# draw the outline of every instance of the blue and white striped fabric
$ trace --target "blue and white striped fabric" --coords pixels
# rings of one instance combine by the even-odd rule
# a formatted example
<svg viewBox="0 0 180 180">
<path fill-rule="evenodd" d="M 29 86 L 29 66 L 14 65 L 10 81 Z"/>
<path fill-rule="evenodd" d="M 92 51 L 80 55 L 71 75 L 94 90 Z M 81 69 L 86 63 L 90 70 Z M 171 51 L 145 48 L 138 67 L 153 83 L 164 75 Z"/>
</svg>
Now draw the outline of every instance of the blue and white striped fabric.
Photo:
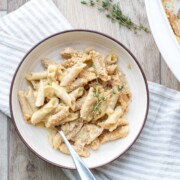
<svg viewBox="0 0 180 180">
<path fill-rule="evenodd" d="M 0 110 L 4 113 L 10 116 L 9 107 L 9 91 L 12 78 L 15 71 L 19 63 L 28 50 L 37 43 L 46 37 L 58 32 L 65 30 L 71 29 L 71 25 L 69 23 L 60 12 L 51 0 L 32 0 L 21 7 L 17 10 L 5 16 L 0 19 L 0 87 L 6 87 L 4 88 L 0 88 Z"/>
<path fill-rule="evenodd" d="M 180 92 L 175 91 L 154 83 L 149 82 L 150 100 L 150 107 L 148 116 L 147 121 L 143 130 L 140 136 L 137 140 L 135 144 L 121 157 L 109 164 L 100 168 L 93 170 L 93 172 L 98 180 L 152 180 L 171 180 L 180 179 Z M 68 176 L 72 179 L 78 179 L 78 174 L 74 171 L 64 170 Z"/>
<path fill-rule="evenodd" d="M 161 179 L 166 180 L 180 180 L 180 92 L 175 91 L 154 83 L 149 82 L 150 98 L 150 107 L 147 122 L 139 138 L 126 154 L 109 164 L 100 168 L 93 169 L 93 172 L 97 179 L 105 180 L 107 179 L 114 180 L 157 180 Z M 54 33 L 71 28 L 71 26 L 58 10 L 51 0 L 32 0 L 27 3 L 16 11 L 0 19 L 0 88 L 0 101 L 0 110 L 4 113 L 9 116 L 9 91 L 12 77 L 19 63 L 25 54 L 31 47 L 44 38 Z M 80 179 L 76 171 L 70 170 L 63 170 L 70 179 Z"/>
</svg>

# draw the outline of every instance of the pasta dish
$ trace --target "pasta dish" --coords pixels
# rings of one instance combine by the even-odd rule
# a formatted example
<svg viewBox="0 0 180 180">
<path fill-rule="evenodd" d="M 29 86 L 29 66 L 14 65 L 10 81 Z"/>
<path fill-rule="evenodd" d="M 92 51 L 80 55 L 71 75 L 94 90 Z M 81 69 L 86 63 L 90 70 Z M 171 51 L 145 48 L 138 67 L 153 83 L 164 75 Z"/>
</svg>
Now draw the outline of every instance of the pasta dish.
<svg viewBox="0 0 180 180">
<path fill-rule="evenodd" d="M 126 81 L 125 75 L 119 68 L 117 64 L 118 60 L 118 56 L 114 53 L 110 52 L 105 56 L 98 52 L 93 48 L 87 48 L 81 51 L 67 47 L 60 55 L 63 61 L 57 62 L 49 58 L 43 58 L 41 61 L 44 70 L 40 72 L 31 72 L 26 74 L 25 77 L 29 84 L 27 91 L 18 91 L 18 97 L 24 118 L 26 122 L 36 126 L 43 123 L 44 127 L 49 129 L 49 139 L 50 143 L 54 149 L 57 149 L 63 153 L 69 154 L 68 150 L 57 130 L 60 128 L 64 133 L 77 153 L 81 156 L 86 157 L 90 156 L 90 150 L 98 150 L 101 144 L 111 141 L 126 137 L 128 134 L 128 122 L 125 116 L 128 111 L 128 105 L 131 98 L 131 94 Z"/>
<path fill-rule="evenodd" d="M 174 0 L 162 0 L 163 5 L 168 19 L 171 26 L 176 37 L 176 38 L 180 44 L 180 9 L 178 10 L 177 11 L 177 6 L 178 8 L 180 4 L 176 4 L 178 3 Z"/>
</svg>

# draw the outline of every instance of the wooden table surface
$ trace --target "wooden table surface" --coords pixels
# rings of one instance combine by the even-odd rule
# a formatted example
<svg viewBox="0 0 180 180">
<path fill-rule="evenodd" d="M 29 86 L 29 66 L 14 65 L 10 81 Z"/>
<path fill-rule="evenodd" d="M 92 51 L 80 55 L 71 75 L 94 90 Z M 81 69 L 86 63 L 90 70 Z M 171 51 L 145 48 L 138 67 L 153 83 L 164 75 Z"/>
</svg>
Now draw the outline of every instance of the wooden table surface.
<svg viewBox="0 0 180 180">
<path fill-rule="evenodd" d="M 157 48 L 151 33 L 148 34 L 143 32 L 137 35 L 133 33 L 125 28 L 120 28 L 118 25 L 111 22 L 105 17 L 103 13 L 99 13 L 95 8 L 87 7 L 82 5 L 79 0 L 54 0 L 55 3 L 60 10 L 73 26 L 75 28 L 93 29 L 107 34 L 115 38 L 120 41 L 132 51 L 139 61 L 145 73 L 148 80 L 151 81 L 162 84 L 173 89 L 180 90 L 180 85 L 168 68 Z M 61 169 L 45 162 L 34 155 L 22 142 L 19 138 L 10 119 L 7 119 L 4 115 L 0 113 L 0 179 L 3 180 L 51 180 L 67 179 Z M 135 22 L 141 22 L 148 26 L 148 22 L 145 10 L 144 1 L 142 0 L 119 0 L 120 4 L 126 14 L 127 13 Z M 0 17 L 16 9 L 29 0 L 0 0 Z"/>
</svg>

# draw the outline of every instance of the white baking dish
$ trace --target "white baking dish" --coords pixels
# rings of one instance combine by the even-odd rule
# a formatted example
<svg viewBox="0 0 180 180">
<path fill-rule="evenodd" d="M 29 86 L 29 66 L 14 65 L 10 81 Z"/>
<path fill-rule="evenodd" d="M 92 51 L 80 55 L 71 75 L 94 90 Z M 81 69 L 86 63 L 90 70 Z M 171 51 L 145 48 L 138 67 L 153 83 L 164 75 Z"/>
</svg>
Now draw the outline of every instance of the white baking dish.
<svg viewBox="0 0 180 180">
<path fill-rule="evenodd" d="M 163 5 L 161 0 L 145 0 L 145 4 L 147 13 L 148 20 L 150 25 L 151 31 L 154 37 L 156 43 L 164 59 L 176 78 L 180 81 L 180 46 L 177 41 L 173 31 L 170 25 L 164 10 Z M 178 2 L 177 0 L 177 3 L 176 10 L 178 5 L 180 8 L 180 1 Z"/>
</svg>

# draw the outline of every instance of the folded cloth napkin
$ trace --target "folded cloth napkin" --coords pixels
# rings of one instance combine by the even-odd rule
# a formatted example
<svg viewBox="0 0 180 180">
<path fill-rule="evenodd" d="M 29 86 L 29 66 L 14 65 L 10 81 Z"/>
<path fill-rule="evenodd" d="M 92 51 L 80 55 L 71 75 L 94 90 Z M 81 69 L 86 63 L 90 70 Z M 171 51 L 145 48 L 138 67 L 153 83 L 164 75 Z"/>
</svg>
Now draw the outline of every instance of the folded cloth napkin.
<svg viewBox="0 0 180 180">
<path fill-rule="evenodd" d="M 9 105 L 9 91 L 13 75 L 19 63 L 22 59 L 25 54 L 37 43 L 46 37 L 58 32 L 66 30 L 71 29 L 71 25 L 69 23 L 60 12 L 51 0 L 31 0 L 17 10 L 5 16 L 0 19 L 0 86 L 4 88 L 0 88 L 0 110 L 4 113 L 10 116 Z"/>
<path fill-rule="evenodd" d="M 93 172 L 97 179 L 102 179 L 137 180 L 144 179 L 142 180 L 175 179 L 180 179 L 180 118 L 180 92 L 175 91 L 154 83 L 149 82 L 148 84 L 150 93 L 150 108 L 146 124 L 140 136 L 134 145 L 130 149 L 130 150 L 113 162 L 100 168 L 93 169 Z M 58 10 L 51 0 L 31 0 L 16 11 L 0 19 L 0 98 L 0 110 L 7 115 L 10 116 L 9 109 L 9 91 L 12 77 L 19 63 L 28 50 L 39 41 L 48 36 L 54 33 L 71 28 L 71 26 Z M 75 170 L 63 170 L 70 179 L 80 179 Z"/>
</svg>

